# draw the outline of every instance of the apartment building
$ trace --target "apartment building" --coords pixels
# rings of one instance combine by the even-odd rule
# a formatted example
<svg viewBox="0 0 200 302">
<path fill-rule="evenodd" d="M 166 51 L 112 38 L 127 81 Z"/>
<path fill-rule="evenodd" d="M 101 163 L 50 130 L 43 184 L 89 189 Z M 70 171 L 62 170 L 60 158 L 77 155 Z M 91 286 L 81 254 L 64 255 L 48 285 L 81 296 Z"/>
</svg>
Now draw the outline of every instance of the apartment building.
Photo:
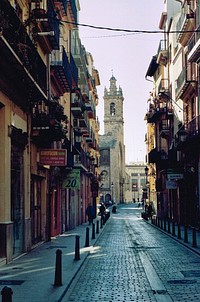
<svg viewBox="0 0 200 302">
<path fill-rule="evenodd" d="M 22 253 L 28 251 L 38 242 L 47 240 L 86 221 L 85 210 L 89 202 L 95 205 L 98 192 L 98 168 L 99 162 L 98 139 L 99 124 L 96 114 L 96 107 L 98 103 L 97 87 L 100 83 L 99 75 L 94 66 L 92 55 L 86 51 L 80 40 L 77 22 L 80 8 L 78 0 L 1 0 L 0 5 L 0 152 L 1 165 L 0 170 L 0 260 L 8 262 Z"/>
<path fill-rule="evenodd" d="M 146 119 L 148 127 L 154 128 L 153 135 L 153 147 L 151 143 L 149 130 L 147 132 L 147 162 L 149 166 L 154 166 L 155 174 L 157 205 L 157 216 L 173 219 L 175 222 L 199 227 L 200 221 L 200 216 L 199 205 L 200 201 L 199 172 L 199 145 L 199 76 L 200 53 L 199 38 L 200 6 L 200 0 L 177 1 L 175 0 L 164 0 L 164 11 L 161 16 L 159 28 L 163 30 L 163 41 L 161 41 L 157 52 L 151 61 L 145 77 L 153 77 L 154 85 L 149 101 L 149 109 L 146 115 Z"/>
</svg>

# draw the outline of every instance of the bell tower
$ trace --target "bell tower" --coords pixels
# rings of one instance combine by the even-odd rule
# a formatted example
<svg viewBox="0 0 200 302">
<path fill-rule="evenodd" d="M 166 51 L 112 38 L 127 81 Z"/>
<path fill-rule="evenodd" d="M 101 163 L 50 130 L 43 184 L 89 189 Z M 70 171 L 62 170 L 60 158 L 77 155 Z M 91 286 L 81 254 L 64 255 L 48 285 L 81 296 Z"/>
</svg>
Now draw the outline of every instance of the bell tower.
<svg viewBox="0 0 200 302">
<path fill-rule="evenodd" d="M 110 79 L 110 85 L 109 90 L 105 87 L 104 94 L 104 134 L 107 135 L 112 135 L 112 137 L 123 142 L 124 142 L 124 128 L 123 107 L 123 103 L 124 99 L 123 94 L 121 87 L 117 88 L 116 83 L 116 79 L 113 75 Z"/>
</svg>

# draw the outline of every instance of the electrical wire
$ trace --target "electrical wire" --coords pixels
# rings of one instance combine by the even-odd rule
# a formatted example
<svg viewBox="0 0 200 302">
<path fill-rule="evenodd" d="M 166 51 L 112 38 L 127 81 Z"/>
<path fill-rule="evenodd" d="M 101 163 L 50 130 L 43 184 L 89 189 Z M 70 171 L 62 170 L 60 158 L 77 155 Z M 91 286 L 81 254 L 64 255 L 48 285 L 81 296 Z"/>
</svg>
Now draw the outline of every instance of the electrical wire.
<svg viewBox="0 0 200 302">
<path fill-rule="evenodd" d="M 200 32 L 200 30 L 171 30 L 167 32 L 163 30 L 134 30 L 130 29 L 114 28 L 108 27 L 98 26 L 87 24 L 80 23 L 68 21 L 61 20 L 60 23 L 65 23 L 74 25 L 79 26 L 86 27 L 99 30 L 115 31 L 120 32 L 134 33 L 134 34 L 138 33 L 139 34 L 157 34 L 172 33 L 170 34 L 177 33 L 183 33 L 196 32 Z"/>
</svg>

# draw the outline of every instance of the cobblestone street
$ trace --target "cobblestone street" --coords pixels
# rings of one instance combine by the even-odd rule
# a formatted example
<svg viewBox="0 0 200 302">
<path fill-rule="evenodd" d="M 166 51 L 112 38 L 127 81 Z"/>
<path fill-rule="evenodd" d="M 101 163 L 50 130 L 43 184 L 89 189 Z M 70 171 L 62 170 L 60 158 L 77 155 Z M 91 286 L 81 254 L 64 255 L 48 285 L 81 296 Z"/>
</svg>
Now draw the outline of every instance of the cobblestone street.
<svg viewBox="0 0 200 302">
<path fill-rule="evenodd" d="M 200 280 L 200 257 L 153 226 L 140 218 L 141 212 L 135 205 L 123 205 L 118 208 L 117 214 L 112 216 L 108 221 L 105 228 L 66 295 L 62 301 L 89 302 L 98 302 L 102 301 L 107 302 L 125 301 L 152 302 L 156 301 L 160 302 L 183 301 L 200 301 L 200 290 L 199 286 Z"/>
</svg>

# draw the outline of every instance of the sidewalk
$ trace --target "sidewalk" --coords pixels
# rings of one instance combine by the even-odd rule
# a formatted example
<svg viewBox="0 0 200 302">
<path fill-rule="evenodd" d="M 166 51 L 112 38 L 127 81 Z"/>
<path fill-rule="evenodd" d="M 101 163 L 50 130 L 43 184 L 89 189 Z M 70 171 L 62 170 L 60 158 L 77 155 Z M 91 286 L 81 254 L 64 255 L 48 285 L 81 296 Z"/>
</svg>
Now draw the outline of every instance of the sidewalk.
<svg viewBox="0 0 200 302">
<path fill-rule="evenodd" d="M 73 230 L 69 231 L 64 234 L 54 238 L 50 241 L 40 245 L 27 254 L 19 257 L 9 264 L 0 266 L 0 291 L 2 294 L 2 289 L 6 286 L 12 289 L 12 302 L 23 302 L 27 301 L 36 302 L 60 302 L 68 288 L 83 264 L 93 246 L 103 231 L 109 221 L 109 219 L 102 227 L 98 216 L 94 221 L 95 227 L 95 232 L 92 231 L 93 227 L 87 223 L 77 227 Z M 55 286 L 56 251 L 61 251 L 61 268 L 62 286 Z M 76 256 L 75 254 L 76 238 L 77 234 L 79 237 L 79 242 L 80 260 L 75 260 Z M 89 247 L 85 247 L 86 241 L 86 231 L 89 227 Z M 99 222 L 99 233 L 97 233 L 97 219 Z M 95 233 L 95 237 L 93 240 L 92 238 L 94 234 Z"/>
<path fill-rule="evenodd" d="M 150 219 L 146 222 L 149 223 L 153 226 L 160 229 L 163 232 L 188 248 L 194 252 L 200 255 L 200 231 L 197 229 L 191 227 L 187 227 L 187 228 L 182 225 L 178 225 L 170 220 L 170 221 L 162 219 L 162 220 L 152 216 L 152 220 Z"/>
</svg>

